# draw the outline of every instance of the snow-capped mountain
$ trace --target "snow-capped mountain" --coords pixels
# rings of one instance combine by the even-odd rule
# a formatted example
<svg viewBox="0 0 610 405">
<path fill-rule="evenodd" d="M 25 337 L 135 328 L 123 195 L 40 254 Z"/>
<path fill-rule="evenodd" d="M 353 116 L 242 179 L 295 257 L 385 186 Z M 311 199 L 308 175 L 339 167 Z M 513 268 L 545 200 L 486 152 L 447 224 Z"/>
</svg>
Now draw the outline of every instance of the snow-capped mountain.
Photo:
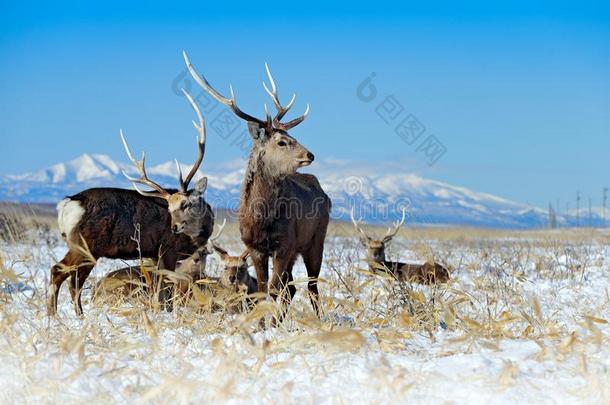
<svg viewBox="0 0 610 405">
<path fill-rule="evenodd" d="M 545 227 L 548 223 L 548 214 L 546 210 L 483 193 L 406 173 L 400 173 L 395 170 L 380 173 L 344 162 L 329 161 L 320 163 L 316 162 L 308 171 L 315 173 L 333 202 L 332 217 L 338 219 L 349 219 L 349 213 L 353 206 L 357 216 L 370 223 L 387 223 L 399 218 L 403 207 L 407 209 L 409 223 L 436 225 L 462 225 L 507 228 L 522 228 Z M 84 154 L 69 162 L 56 164 L 46 169 L 24 174 L 0 176 L 0 200 L 24 202 L 56 202 L 65 197 L 91 187 L 132 187 L 122 174 L 123 170 L 133 175 L 134 169 L 130 164 L 113 161 L 108 155 Z M 238 164 L 227 164 L 222 168 L 204 167 L 209 180 L 206 198 L 215 208 L 237 209 L 240 188 L 244 173 L 245 161 Z M 148 168 L 148 174 L 163 186 L 176 187 L 177 169 L 173 161 Z M 559 223 L 565 223 L 566 218 L 558 218 Z M 181 165 L 183 172 L 190 168 Z M 199 173 L 194 180 L 203 174 Z"/>
</svg>

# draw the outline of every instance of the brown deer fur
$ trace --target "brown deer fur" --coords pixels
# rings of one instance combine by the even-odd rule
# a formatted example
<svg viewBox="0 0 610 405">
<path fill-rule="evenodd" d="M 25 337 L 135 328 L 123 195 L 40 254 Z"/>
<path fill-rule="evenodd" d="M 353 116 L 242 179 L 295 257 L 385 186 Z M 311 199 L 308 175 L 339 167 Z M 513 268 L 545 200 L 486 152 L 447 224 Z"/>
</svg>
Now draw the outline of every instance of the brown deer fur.
<svg viewBox="0 0 610 405">
<path fill-rule="evenodd" d="M 371 261 L 369 258 L 369 270 L 375 273 L 384 272 L 393 276 L 399 281 L 416 283 L 425 285 L 429 285 L 448 282 L 450 278 L 448 270 L 441 264 L 433 262 L 427 262 L 423 264 L 412 264 L 386 260 L 380 261 Z"/>
</svg>

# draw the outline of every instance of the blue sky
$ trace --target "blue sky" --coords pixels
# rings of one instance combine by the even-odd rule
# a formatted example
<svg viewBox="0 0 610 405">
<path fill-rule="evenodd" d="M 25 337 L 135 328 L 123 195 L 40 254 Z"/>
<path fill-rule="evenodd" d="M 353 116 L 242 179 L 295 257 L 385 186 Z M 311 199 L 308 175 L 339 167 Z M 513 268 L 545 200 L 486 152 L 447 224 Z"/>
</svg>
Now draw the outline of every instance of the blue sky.
<svg viewBox="0 0 610 405">
<path fill-rule="evenodd" d="M 291 133 L 320 158 L 346 159 L 358 162 L 391 162 L 400 170 L 539 205 L 560 200 L 563 207 L 568 199 L 573 207 L 576 189 L 600 205 L 601 187 L 610 185 L 610 7 L 607 2 L 508 2 L 503 6 L 488 2 L 378 2 L 365 4 L 310 2 L 230 3 L 206 1 L 140 4 L 71 2 L 8 2 L 0 0 L 0 134 L 5 152 L 0 160 L 0 174 L 24 172 L 68 160 L 84 152 L 108 154 L 116 159 L 125 160 L 117 132 L 123 127 L 134 150 L 146 149 L 151 165 L 175 158 L 189 163 L 195 153 L 192 109 L 175 91 L 184 84 L 181 51 L 187 49 L 195 66 L 220 90 L 227 92 L 231 82 L 243 110 L 260 115 L 269 100 L 260 83 L 264 78 L 264 62 L 269 62 L 284 100 L 297 91 L 296 114 L 311 103 L 311 116 Z M 217 164 L 240 157 L 236 133 L 222 136 L 211 128 L 206 163 Z M 426 129 L 411 146 L 393 131 L 398 122 L 410 114 Z M 432 167 L 418 146 L 432 134 L 447 150 Z M 377 98 L 367 103 L 357 96 L 358 85 L 373 72 Z M 391 95 L 398 117 L 388 123 L 380 116 Z M 205 113 L 209 122 L 221 111 L 218 107 Z"/>
</svg>

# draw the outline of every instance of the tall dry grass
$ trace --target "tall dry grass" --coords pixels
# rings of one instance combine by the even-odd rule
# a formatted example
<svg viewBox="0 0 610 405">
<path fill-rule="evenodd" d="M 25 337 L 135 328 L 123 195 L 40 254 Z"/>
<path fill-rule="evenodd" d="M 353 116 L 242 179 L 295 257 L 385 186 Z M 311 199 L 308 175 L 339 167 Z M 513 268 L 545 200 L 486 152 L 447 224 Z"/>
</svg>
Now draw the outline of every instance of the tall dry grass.
<svg viewBox="0 0 610 405">
<path fill-rule="evenodd" d="M 607 401 L 610 393 L 598 382 L 610 376 L 598 351 L 608 345 L 610 236 L 606 231 L 584 230 L 515 232 L 462 229 L 403 229 L 389 249 L 389 256 L 414 261 L 436 260 L 449 266 L 453 279 L 447 284 L 430 287 L 396 282 L 388 277 L 370 274 L 362 260 L 364 252 L 348 225 L 336 222 L 330 226 L 320 284 L 324 318 L 315 317 L 306 294 L 306 276 L 301 264 L 294 271 L 297 296 L 283 325 L 261 331 L 259 319 L 274 317 L 280 310 L 274 302 L 262 301 L 250 311 L 235 311 L 235 304 L 244 298 L 203 280 L 192 284 L 172 313 L 162 312 L 154 289 L 93 302 L 88 286 L 83 299 L 86 315 L 80 320 L 74 316 L 65 287 L 60 294 L 60 319 L 47 319 L 45 304 L 48 270 L 65 249 L 48 220 L 39 221 L 31 213 L 20 211 L 1 218 L 3 233 L 0 257 L 0 358 L 11 375 L 0 374 L 5 390 L 0 399 L 10 402 L 45 400 L 92 401 L 192 402 L 199 398 L 220 401 L 228 399 L 248 400 L 254 391 L 261 400 L 299 397 L 298 385 L 276 376 L 294 373 L 294 367 L 315 378 L 342 372 L 331 365 L 349 358 L 365 359 L 374 354 L 409 356 L 419 359 L 438 359 L 485 350 L 499 351 L 506 342 L 529 342 L 536 345 L 535 361 L 542 363 L 570 364 L 569 371 L 583 379 L 588 398 Z M 425 375 L 371 370 L 371 382 L 390 384 L 377 392 L 385 398 L 406 398 L 425 382 Z M 498 388 L 515 386 L 520 379 L 519 363 L 509 362 L 488 380 Z M 232 252 L 242 251 L 236 225 L 228 224 L 221 242 Z M 108 270 L 125 265 L 102 260 L 90 281 L 95 284 Z M 209 275 L 218 277 L 221 266 L 213 257 L 206 268 Z M 153 274 L 172 277 L 148 266 Z"/>
</svg>

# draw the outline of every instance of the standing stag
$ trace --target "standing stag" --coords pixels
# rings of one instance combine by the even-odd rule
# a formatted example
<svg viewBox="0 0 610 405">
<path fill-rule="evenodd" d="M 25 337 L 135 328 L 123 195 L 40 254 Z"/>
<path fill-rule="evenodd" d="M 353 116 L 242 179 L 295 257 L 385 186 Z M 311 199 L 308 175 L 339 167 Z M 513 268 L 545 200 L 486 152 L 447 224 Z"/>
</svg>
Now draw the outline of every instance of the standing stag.
<svg viewBox="0 0 610 405">
<path fill-rule="evenodd" d="M 125 138 L 121 135 L 127 154 L 140 173 L 140 178 L 130 178 L 137 191 L 113 188 L 91 188 L 63 200 L 57 205 L 59 230 L 70 248 L 64 258 L 51 269 L 47 308 L 49 315 L 56 315 L 59 289 L 64 281 L 69 278 L 71 298 L 77 315 L 82 315 L 81 290 L 83 285 L 93 268 L 97 259 L 101 257 L 124 259 L 135 259 L 140 257 L 158 259 L 158 268 L 174 270 L 178 260 L 189 256 L 201 246 L 205 245 L 212 231 L 214 220 L 213 212 L 203 197 L 207 184 L 207 178 L 200 179 L 190 191 L 188 186 L 204 158 L 206 137 L 204 120 L 194 100 L 185 91 L 184 93 L 199 118 L 199 124 L 193 123 L 198 132 L 198 158 L 184 180 L 179 169 L 179 190 L 165 189 L 148 178 L 145 168 L 145 155 L 138 161 L 131 154 Z M 156 191 L 141 191 L 135 183 L 150 187 Z M 140 230 L 138 238 L 133 238 L 135 226 Z M 162 302 L 168 297 L 164 295 Z"/>
<path fill-rule="evenodd" d="M 360 226 L 358 222 L 354 217 L 354 209 L 351 210 L 351 219 L 355 228 L 361 235 L 360 241 L 367 249 L 367 260 L 369 264 L 369 269 L 371 273 L 385 272 L 400 281 L 408 282 L 412 282 L 429 285 L 439 283 L 446 283 L 449 279 L 449 271 L 439 263 L 431 262 L 427 262 L 423 264 L 411 264 L 386 260 L 385 247 L 398 232 L 405 220 L 406 216 L 406 211 L 402 210 L 402 216 L 401 220 L 395 222 L 393 228 L 389 227 L 385 236 L 381 239 L 370 237 Z"/>
<path fill-rule="evenodd" d="M 258 292 L 267 293 L 269 276 L 268 271 L 269 256 L 273 261 L 273 271 L 270 286 L 270 294 L 275 299 L 280 298 L 281 310 L 275 321 L 281 322 L 288 306 L 297 290 L 293 284 L 292 268 L 299 254 L 303 257 L 309 279 L 308 288 L 312 305 L 316 313 L 320 315 L 317 283 L 322 261 L 325 238 L 331 206 L 330 198 L 324 193 L 315 175 L 297 173 L 297 169 L 310 165 L 315 156 L 287 132 L 305 119 L 309 111 L 309 105 L 303 115 L 290 121 L 282 123 L 282 119 L 295 102 L 296 94 L 285 107 L 279 101 L 275 83 L 268 67 L 266 68 L 272 90 L 263 84 L 266 91 L 270 96 L 278 112 L 273 119 L 267 110 L 265 120 L 256 118 L 242 111 L 237 104 L 231 87 L 231 98 L 227 98 L 214 89 L 203 76 L 198 75 L 184 52 L 185 62 L 193 78 L 210 96 L 231 109 L 236 116 L 246 121 L 253 143 L 241 191 L 239 218 L 241 237 L 251 254 L 257 277 Z"/>
</svg>

